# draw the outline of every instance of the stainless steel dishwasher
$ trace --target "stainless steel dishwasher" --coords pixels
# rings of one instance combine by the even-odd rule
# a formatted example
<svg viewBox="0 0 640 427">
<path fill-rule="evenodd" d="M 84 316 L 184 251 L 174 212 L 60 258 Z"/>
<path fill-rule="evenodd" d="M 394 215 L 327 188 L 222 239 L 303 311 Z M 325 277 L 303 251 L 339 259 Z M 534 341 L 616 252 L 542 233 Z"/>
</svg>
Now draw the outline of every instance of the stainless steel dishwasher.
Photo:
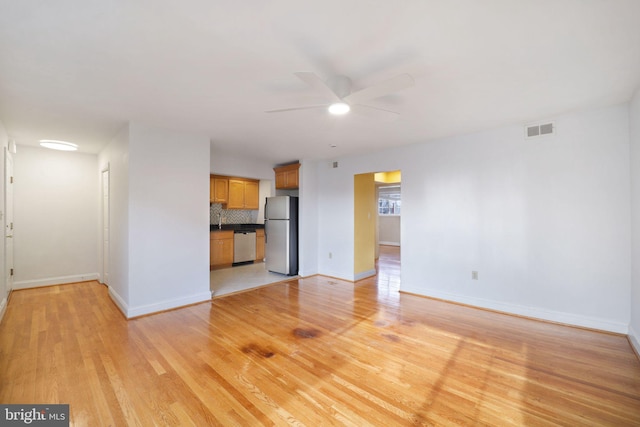
<svg viewBox="0 0 640 427">
<path fill-rule="evenodd" d="M 255 230 L 235 230 L 234 235 L 234 257 L 233 264 L 242 263 L 256 260 L 256 234 Z"/>
</svg>

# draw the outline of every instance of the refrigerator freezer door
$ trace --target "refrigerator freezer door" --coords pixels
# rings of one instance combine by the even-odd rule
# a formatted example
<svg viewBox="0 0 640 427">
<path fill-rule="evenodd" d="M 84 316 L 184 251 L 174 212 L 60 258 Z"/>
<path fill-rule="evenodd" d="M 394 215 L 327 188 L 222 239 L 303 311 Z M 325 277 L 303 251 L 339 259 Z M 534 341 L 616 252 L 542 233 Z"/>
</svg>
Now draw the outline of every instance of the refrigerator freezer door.
<svg viewBox="0 0 640 427">
<path fill-rule="evenodd" d="M 265 211 L 265 219 L 290 219 L 290 197 L 286 196 L 276 196 L 267 198 L 266 206 Z"/>
<path fill-rule="evenodd" d="M 269 220 L 265 222 L 265 233 L 266 237 L 265 250 L 265 254 L 266 270 L 283 274 L 289 274 L 290 263 L 290 256 L 289 251 L 291 250 L 289 246 L 290 232 L 290 225 L 288 220 Z"/>
</svg>

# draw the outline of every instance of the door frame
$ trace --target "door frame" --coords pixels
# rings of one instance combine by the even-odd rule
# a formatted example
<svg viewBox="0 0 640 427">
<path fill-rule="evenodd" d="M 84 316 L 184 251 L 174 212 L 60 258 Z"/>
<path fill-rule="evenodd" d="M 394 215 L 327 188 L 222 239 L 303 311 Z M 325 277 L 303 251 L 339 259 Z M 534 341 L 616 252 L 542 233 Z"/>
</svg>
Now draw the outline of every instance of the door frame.
<svg viewBox="0 0 640 427">
<path fill-rule="evenodd" d="M 111 192 L 110 173 L 110 167 L 108 163 L 101 171 L 100 175 L 101 213 L 101 231 L 100 235 L 101 259 L 101 272 L 100 276 L 102 284 L 109 285 L 110 245 L 110 196 Z M 105 175 L 106 177 L 106 193 L 105 190 Z"/>
</svg>

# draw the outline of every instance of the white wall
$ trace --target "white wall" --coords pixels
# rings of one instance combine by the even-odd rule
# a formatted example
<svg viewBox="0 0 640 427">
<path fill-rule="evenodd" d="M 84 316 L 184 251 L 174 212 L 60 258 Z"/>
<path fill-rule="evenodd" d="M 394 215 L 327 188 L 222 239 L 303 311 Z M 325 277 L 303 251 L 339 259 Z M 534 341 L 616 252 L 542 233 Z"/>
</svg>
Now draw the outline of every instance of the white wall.
<svg viewBox="0 0 640 427">
<path fill-rule="evenodd" d="M 318 273 L 348 280 L 354 280 L 354 180 L 353 175 L 357 173 L 362 169 L 358 163 L 358 158 L 340 159 L 338 168 L 332 168 L 330 162 L 318 162 L 318 250 Z M 370 171 L 367 165 L 370 161 L 369 156 L 364 156 L 361 161 L 365 164 L 363 173 L 379 170 L 372 165 Z"/>
<path fill-rule="evenodd" d="M 319 238 L 318 215 L 318 163 L 314 161 L 302 160 L 300 169 L 299 214 L 299 274 L 304 277 L 313 275 L 318 273 L 318 242 Z"/>
<path fill-rule="evenodd" d="M 176 132 L 131 123 L 129 139 L 129 316 L 135 316 L 210 299 L 209 278 L 209 188 L 210 147 L 208 137 Z"/>
<path fill-rule="evenodd" d="M 630 300 L 631 312 L 631 320 L 629 330 L 629 337 L 639 355 L 640 353 L 640 88 L 635 94 L 630 103 L 630 140 L 631 154 L 630 159 L 631 169 L 631 173 L 632 237 L 632 263 L 631 296 Z"/>
<path fill-rule="evenodd" d="M 109 168 L 109 210 L 110 249 L 109 260 L 109 289 L 111 297 L 116 301 L 122 311 L 126 313 L 129 299 L 129 125 L 127 124 L 99 154 L 99 167 L 95 172 L 99 176 L 103 170 Z M 102 259 L 102 245 L 98 243 L 99 249 L 99 264 Z M 102 239 L 101 233 L 97 238 Z M 102 217 L 100 223 L 102 227 Z"/>
<path fill-rule="evenodd" d="M 98 279 L 97 244 L 99 202 L 96 172 L 98 163 L 96 155 L 55 151 L 43 148 L 19 145 L 14 158 L 14 266 L 15 270 L 14 285 L 16 289 L 87 280 Z"/>
<path fill-rule="evenodd" d="M 593 111 L 556 117 L 557 135 L 553 138 L 525 140 L 523 127 L 515 126 L 339 160 L 339 169 L 331 169 L 328 163 L 320 165 L 319 218 L 319 272 L 352 280 L 353 262 L 353 174 L 384 170 L 403 170 L 402 266 L 402 290 L 550 320 L 626 333 L 629 324 L 630 262 L 630 233 L 628 110 L 626 104 Z M 471 270 L 479 271 L 479 281 L 471 281 Z"/>
<path fill-rule="evenodd" d="M 210 299 L 209 282 L 209 140 L 203 136 L 160 129 L 130 122 L 100 154 L 100 171 L 109 166 L 111 188 L 110 201 L 111 237 L 110 294 L 123 312 L 129 318 L 185 305 Z"/>
<path fill-rule="evenodd" d="M 273 164 L 260 159 L 254 158 L 249 154 L 245 156 L 234 155 L 222 152 L 218 150 L 211 149 L 210 158 L 210 172 L 215 174 L 273 181 L 275 177 L 273 169 Z"/>
<path fill-rule="evenodd" d="M 380 244 L 399 246 L 401 241 L 401 217 L 398 215 L 378 215 L 378 236 Z"/>
</svg>

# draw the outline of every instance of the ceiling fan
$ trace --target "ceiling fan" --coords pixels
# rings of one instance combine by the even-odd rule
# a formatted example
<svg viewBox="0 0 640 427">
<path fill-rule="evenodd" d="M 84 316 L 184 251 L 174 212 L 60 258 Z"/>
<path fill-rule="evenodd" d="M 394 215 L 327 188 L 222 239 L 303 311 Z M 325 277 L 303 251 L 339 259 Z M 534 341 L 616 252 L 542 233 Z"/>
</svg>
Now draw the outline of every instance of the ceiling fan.
<svg viewBox="0 0 640 427">
<path fill-rule="evenodd" d="M 297 72 L 293 74 L 320 94 L 327 98 L 327 103 L 271 110 L 265 112 L 270 113 L 277 113 L 298 110 L 326 108 L 332 114 L 345 114 L 352 110 L 377 118 L 390 119 L 397 117 L 399 113 L 363 104 L 364 102 L 387 95 L 414 85 L 414 78 L 408 74 L 401 74 L 375 85 L 353 92 L 351 90 L 352 82 L 347 76 L 339 75 L 329 78 L 326 82 L 313 72 Z"/>
</svg>

